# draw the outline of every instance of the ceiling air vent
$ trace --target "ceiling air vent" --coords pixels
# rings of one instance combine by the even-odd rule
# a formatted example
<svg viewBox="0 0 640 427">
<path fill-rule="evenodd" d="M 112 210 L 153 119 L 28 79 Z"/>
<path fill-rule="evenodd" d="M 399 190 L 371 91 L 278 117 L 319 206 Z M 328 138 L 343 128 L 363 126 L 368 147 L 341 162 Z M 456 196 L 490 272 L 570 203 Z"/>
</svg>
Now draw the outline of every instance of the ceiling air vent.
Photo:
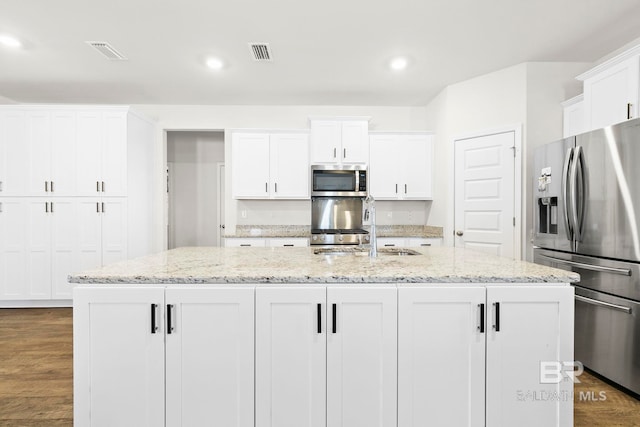
<svg viewBox="0 0 640 427">
<path fill-rule="evenodd" d="M 249 43 L 249 47 L 251 52 L 252 58 L 254 61 L 265 62 L 272 62 L 272 53 L 269 47 L 269 43 Z"/>
<path fill-rule="evenodd" d="M 92 47 L 101 54 L 105 57 L 110 60 L 127 60 L 127 58 L 119 52 L 107 42 L 90 41 L 85 42 Z"/>
</svg>

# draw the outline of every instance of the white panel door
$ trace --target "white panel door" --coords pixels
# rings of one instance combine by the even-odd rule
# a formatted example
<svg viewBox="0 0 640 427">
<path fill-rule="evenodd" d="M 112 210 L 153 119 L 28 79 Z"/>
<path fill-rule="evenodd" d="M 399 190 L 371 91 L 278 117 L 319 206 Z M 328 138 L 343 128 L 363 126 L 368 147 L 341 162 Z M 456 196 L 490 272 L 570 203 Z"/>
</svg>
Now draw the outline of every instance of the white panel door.
<svg viewBox="0 0 640 427">
<path fill-rule="evenodd" d="M 400 167 L 401 175 L 404 179 L 402 181 L 401 195 L 403 199 L 410 199 L 423 200 L 432 198 L 432 170 L 433 144 L 431 135 L 406 135 L 402 136 L 401 151 L 403 155 Z"/>
<path fill-rule="evenodd" d="M 102 266 L 102 219 L 100 199 L 94 198 L 84 199 L 79 199 L 77 208 L 78 220 L 76 226 L 78 237 L 78 251 L 77 268 L 79 271 L 97 268 Z"/>
<path fill-rule="evenodd" d="M 51 181 L 53 182 L 51 192 L 57 196 L 74 196 L 78 185 L 77 178 L 77 173 L 78 163 L 76 144 L 76 116 L 74 112 L 60 111 L 54 111 L 51 116 Z"/>
<path fill-rule="evenodd" d="M 133 289 L 129 288 L 93 288 L 79 287 L 74 290 L 74 422 L 76 426 L 99 427 L 128 426 L 145 427 L 165 426 L 164 323 L 163 307 L 164 299 L 164 288 Z"/>
<path fill-rule="evenodd" d="M 494 255 L 513 258 L 515 254 L 514 193 L 514 154 L 515 135 L 513 131 L 505 132 L 455 141 L 455 246 L 463 247 L 486 252 Z"/>
<path fill-rule="evenodd" d="M 395 135 L 372 135 L 370 139 L 369 174 L 368 178 L 369 192 L 376 200 L 395 200 L 399 198 L 402 190 L 402 184 L 400 181 L 402 174 L 400 156 L 399 136 Z"/>
<path fill-rule="evenodd" d="M 270 167 L 271 195 L 275 198 L 298 199 L 308 199 L 310 196 L 310 188 L 309 181 L 310 173 L 308 135 L 304 134 L 276 134 L 270 136 Z"/>
<path fill-rule="evenodd" d="M 256 392 L 255 396 L 256 412 L 256 427 L 326 427 L 326 333 L 325 308 L 326 292 L 325 288 L 304 287 L 291 287 L 287 288 L 256 288 Z"/>
<path fill-rule="evenodd" d="M 341 129 L 340 122 L 336 121 L 312 120 L 310 125 L 311 133 L 311 164 L 334 163 L 339 163 L 341 158 L 339 152 L 341 148 Z"/>
<path fill-rule="evenodd" d="M 51 299 L 51 212 L 50 203 L 47 199 L 41 198 L 30 198 L 28 202 L 27 233 L 27 266 L 28 272 L 27 281 L 22 284 L 25 286 L 23 296 L 27 299 Z"/>
<path fill-rule="evenodd" d="M 327 288 L 327 316 L 330 320 L 327 332 L 327 425 L 333 427 L 353 427 L 357 426 L 378 427 L 395 427 L 397 418 L 397 290 L 393 288 Z"/>
<path fill-rule="evenodd" d="M 638 106 L 640 71 L 640 57 L 634 57 L 616 65 L 584 81 L 585 118 L 587 125 L 587 131 L 601 128 L 633 118 L 638 117 Z"/>
<path fill-rule="evenodd" d="M 52 247 L 51 246 L 52 267 L 51 278 L 52 298 L 57 299 L 72 299 L 72 285 L 67 282 L 67 278 L 69 274 L 79 271 L 78 264 L 79 257 L 78 208 L 78 203 L 76 199 L 70 198 L 55 198 L 50 203 L 52 212 L 51 217 Z"/>
<path fill-rule="evenodd" d="M 250 198 L 254 199 L 269 198 L 270 194 L 269 182 L 270 180 L 270 141 L 269 134 L 239 133 L 234 133 L 232 137 L 232 194 L 234 198 Z"/>
<path fill-rule="evenodd" d="M 486 380 L 486 396 L 487 426 L 573 426 L 573 383 L 565 378 L 558 382 L 543 383 L 541 373 L 541 363 L 563 364 L 573 362 L 574 308 L 574 291 L 572 287 L 527 287 L 520 285 L 508 287 L 491 287 L 487 289 L 488 322 Z M 565 372 L 573 370 L 565 365 Z"/>
<path fill-rule="evenodd" d="M 127 259 L 127 239 L 128 235 L 127 212 L 127 202 L 126 198 L 106 198 L 101 200 L 102 242 L 102 265 L 106 265 L 123 260 Z"/>
<path fill-rule="evenodd" d="M 25 172 L 28 178 L 29 186 L 28 193 L 22 195 L 45 196 L 50 192 L 51 170 L 51 135 L 50 114 L 45 111 L 31 111 L 26 114 L 28 154 L 28 167 Z"/>
<path fill-rule="evenodd" d="M 78 196 L 97 195 L 101 194 L 101 189 L 100 184 L 102 180 L 102 116 L 100 112 L 86 111 L 81 111 L 77 113 L 77 173 Z"/>
<path fill-rule="evenodd" d="M 25 285 L 28 280 L 28 250 L 27 246 L 29 225 L 29 206 L 30 200 L 26 198 L 0 198 L 0 299 L 26 299 Z"/>
<path fill-rule="evenodd" d="M 171 312 L 171 322 L 166 331 L 166 426 L 192 426 L 203 425 L 233 427 L 253 427 L 254 423 L 254 288 L 220 288 L 216 289 L 167 289 L 165 294 L 167 315 Z"/>
<path fill-rule="evenodd" d="M 127 112 L 108 112 L 103 114 L 102 123 L 103 134 L 102 145 L 102 166 L 101 189 L 104 196 L 127 196 Z"/>
<path fill-rule="evenodd" d="M 399 303 L 398 348 L 398 427 L 449 426 L 474 426 L 481 427 L 485 425 L 485 347 L 486 325 L 484 316 L 485 288 L 462 288 L 450 287 L 444 288 L 402 288 L 398 290 Z"/>
<path fill-rule="evenodd" d="M 28 193 L 29 181 L 29 161 L 31 153 L 29 151 L 29 144 L 27 144 L 27 130 L 25 113 L 18 111 L 4 111 L 0 113 L 0 196 L 22 196 Z"/>
<path fill-rule="evenodd" d="M 368 121 L 343 121 L 341 124 L 341 153 L 338 153 L 342 163 L 367 163 L 369 157 L 368 142 Z"/>
</svg>

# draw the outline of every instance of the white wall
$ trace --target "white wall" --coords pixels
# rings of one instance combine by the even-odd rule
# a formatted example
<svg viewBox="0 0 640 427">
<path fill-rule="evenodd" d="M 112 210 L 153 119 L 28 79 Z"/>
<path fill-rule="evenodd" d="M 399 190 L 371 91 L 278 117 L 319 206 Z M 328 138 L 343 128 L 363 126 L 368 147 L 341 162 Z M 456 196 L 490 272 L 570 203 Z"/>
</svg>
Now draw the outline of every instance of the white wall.
<svg viewBox="0 0 640 427">
<path fill-rule="evenodd" d="M 530 259 L 529 231 L 532 226 L 531 181 L 528 177 L 531 169 L 532 153 L 535 147 L 562 137 L 562 109 L 559 102 L 581 93 L 580 86 L 574 78 L 589 66 L 583 63 L 524 63 L 446 87 L 427 107 L 427 126 L 436 132 L 436 170 L 434 184 L 434 200 L 429 219 L 430 223 L 440 223 L 444 225 L 445 244 L 452 245 L 454 228 L 453 183 L 453 140 L 467 135 L 516 125 L 522 127 L 522 171 L 523 181 L 521 190 L 522 198 L 522 224 L 523 258 Z"/>
<path fill-rule="evenodd" d="M 224 163 L 224 132 L 182 132 L 178 131 L 167 133 L 167 163 L 170 169 L 169 226 L 169 248 L 189 246 L 218 246 L 217 234 L 219 229 L 218 206 L 218 163 Z"/>
<path fill-rule="evenodd" d="M 229 130 L 238 128 L 267 129 L 308 129 L 308 116 L 371 116 L 370 131 L 426 131 L 426 107 L 334 106 L 245 106 L 239 105 L 217 106 L 169 105 L 132 105 L 134 109 L 158 121 L 158 132 L 155 156 L 157 175 L 156 180 L 154 229 L 158 230 L 154 240 L 154 249 L 159 250 L 166 248 L 166 228 L 164 180 L 164 167 L 166 163 L 166 130 L 225 130 L 225 156 L 227 191 L 225 208 L 226 230 L 233 233 L 237 223 L 256 224 L 276 224 L 285 220 L 290 224 L 310 224 L 310 214 L 300 202 L 293 201 L 273 202 L 253 202 L 232 200 L 230 192 L 231 171 Z M 242 210 L 247 210 L 247 218 L 242 218 L 240 214 Z M 420 216 L 414 212 L 411 216 L 415 218 Z"/>
</svg>

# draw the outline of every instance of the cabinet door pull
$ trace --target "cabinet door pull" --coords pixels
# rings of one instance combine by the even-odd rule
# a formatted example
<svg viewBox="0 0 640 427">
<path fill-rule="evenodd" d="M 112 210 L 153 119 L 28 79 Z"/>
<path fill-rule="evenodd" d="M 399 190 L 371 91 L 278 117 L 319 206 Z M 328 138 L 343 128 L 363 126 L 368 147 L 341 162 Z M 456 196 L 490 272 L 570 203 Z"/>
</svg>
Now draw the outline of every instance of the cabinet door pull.
<svg viewBox="0 0 640 427">
<path fill-rule="evenodd" d="M 495 307 L 495 321 L 494 328 L 496 332 L 499 332 L 500 330 L 500 303 L 498 302 L 494 303 L 493 302 L 493 306 Z"/>
<path fill-rule="evenodd" d="M 393 244 L 384 244 L 385 247 L 394 247 L 397 245 Z"/>
<path fill-rule="evenodd" d="M 0 192 L 4 191 L 3 190 L 3 181 L 0 181 Z"/>
<path fill-rule="evenodd" d="M 50 185 L 51 192 L 54 192 L 54 182 L 52 181 L 51 180 Z"/>
<path fill-rule="evenodd" d="M 100 192 L 100 185 L 99 181 L 96 181 L 96 192 Z"/>
<path fill-rule="evenodd" d="M 398 185 L 396 182 L 395 187 L 395 192 L 397 195 L 398 191 Z"/>
<path fill-rule="evenodd" d="M 337 304 L 333 303 L 335 304 L 332 304 L 332 332 L 334 335 L 337 331 Z"/>
<path fill-rule="evenodd" d="M 156 315 L 157 317 L 157 304 L 151 304 L 151 333 L 154 334 L 156 333 L 158 329 Z"/>
<path fill-rule="evenodd" d="M 345 160 L 347 155 L 346 151 L 346 148 L 344 148 L 343 151 L 343 157 Z"/>
<path fill-rule="evenodd" d="M 172 310 L 173 312 L 174 305 L 170 304 L 167 304 L 167 334 L 171 334 L 174 330 L 173 319 Z"/>
<path fill-rule="evenodd" d="M 49 188 L 48 181 L 45 181 L 45 192 L 49 192 Z"/>
<path fill-rule="evenodd" d="M 479 308 L 480 321 L 479 324 L 478 328 L 480 333 L 485 333 L 485 305 L 483 302 L 482 304 L 478 304 Z"/>
<path fill-rule="evenodd" d="M 49 213 L 49 202 L 45 202 L 45 212 L 48 213 Z"/>
<path fill-rule="evenodd" d="M 1 201 L 0 203 L 0 213 L 4 212 L 3 211 L 3 205 Z"/>
<path fill-rule="evenodd" d="M 405 189 L 405 194 L 407 194 L 407 186 L 408 188 L 407 184 L 404 185 Z"/>
<path fill-rule="evenodd" d="M 265 182 L 265 192 L 268 193 L 268 184 L 269 183 Z"/>
<path fill-rule="evenodd" d="M 335 159 L 337 155 L 337 150 L 334 146 L 333 157 Z"/>
<path fill-rule="evenodd" d="M 322 315 L 321 311 L 322 307 L 322 304 L 318 303 L 317 306 L 317 333 L 320 334 L 322 333 Z"/>
<path fill-rule="evenodd" d="M 103 201 L 101 204 L 101 209 L 102 207 L 101 212 L 104 213 L 105 211 L 105 204 Z"/>
<path fill-rule="evenodd" d="M 50 202 L 50 212 L 53 213 L 54 213 L 54 203 L 52 202 Z"/>
<path fill-rule="evenodd" d="M 99 202 L 96 202 L 96 212 L 99 213 L 100 213 Z"/>
<path fill-rule="evenodd" d="M 424 246 L 427 247 L 432 245 L 429 243 L 421 243 L 420 246 Z"/>
<path fill-rule="evenodd" d="M 277 191 L 277 183 L 274 184 L 275 189 L 275 193 L 277 193 L 278 189 Z"/>
<path fill-rule="evenodd" d="M 105 191 L 105 183 L 103 180 L 101 183 L 101 189 L 104 194 Z"/>
<path fill-rule="evenodd" d="M 627 119 L 631 119 L 631 109 L 632 105 L 631 103 L 627 103 Z"/>
<path fill-rule="evenodd" d="M 249 247 L 252 245 L 250 244 L 240 244 L 241 247 Z"/>
<path fill-rule="evenodd" d="M 294 247 L 294 244 L 285 244 L 282 246 L 287 247 Z"/>
</svg>

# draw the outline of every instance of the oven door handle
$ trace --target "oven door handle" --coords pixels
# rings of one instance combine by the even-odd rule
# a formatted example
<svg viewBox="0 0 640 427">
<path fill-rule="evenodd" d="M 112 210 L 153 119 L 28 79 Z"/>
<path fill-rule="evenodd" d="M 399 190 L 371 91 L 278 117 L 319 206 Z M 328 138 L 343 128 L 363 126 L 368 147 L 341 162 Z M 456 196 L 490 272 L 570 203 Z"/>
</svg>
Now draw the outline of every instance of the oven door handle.
<svg viewBox="0 0 640 427">
<path fill-rule="evenodd" d="M 611 273 L 616 274 L 627 276 L 631 276 L 632 274 L 631 270 L 609 267 L 595 265 L 583 263 L 561 259 L 544 255 L 540 255 L 541 258 L 544 258 L 560 264 L 564 264 L 588 270 Z"/>
<path fill-rule="evenodd" d="M 632 314 L 632 308 L 614 304 L 609 303 L 594 299 L 585 297 L 580 295 L 575 295 L 575 299 L 586 303 L 598 306 L 602 306 L 608 308 L 624 312 L 628 314 Z"/>
</svg>

